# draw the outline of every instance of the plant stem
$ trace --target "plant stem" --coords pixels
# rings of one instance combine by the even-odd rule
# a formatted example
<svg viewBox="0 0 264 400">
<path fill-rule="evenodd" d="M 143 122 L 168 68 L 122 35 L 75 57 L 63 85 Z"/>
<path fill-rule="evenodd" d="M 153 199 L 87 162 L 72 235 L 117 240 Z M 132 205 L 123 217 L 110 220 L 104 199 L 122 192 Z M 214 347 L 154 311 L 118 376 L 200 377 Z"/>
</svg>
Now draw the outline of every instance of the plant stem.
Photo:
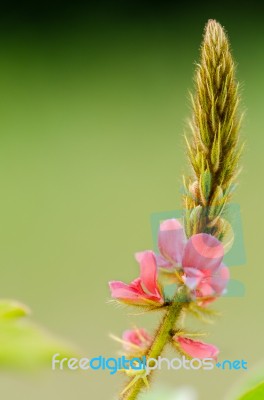
<svg viewBox="0 0 264 400">
<path fill-rule="evenodd" d="M 157 359 L 162 353 L 166 345 L 169 341 L 171 337 L 171 331 L 174 329 L 176 322 L 180 316 L 184 306 L 186 305 L 187 299 L 185 294 L 181 293 L 177 293 L 172 303 L 168 308 L 158 329 L 152 344 L 149 349 L 147 355 L 147 359 Z M 145 387 L 145 383 L 142 379 L 138 379 L 138 380 L 120 399 L 127 400 L 136 400 L 141 391 Z M 149 377 L 153 371 L 147 376 Z"/>
</svg>

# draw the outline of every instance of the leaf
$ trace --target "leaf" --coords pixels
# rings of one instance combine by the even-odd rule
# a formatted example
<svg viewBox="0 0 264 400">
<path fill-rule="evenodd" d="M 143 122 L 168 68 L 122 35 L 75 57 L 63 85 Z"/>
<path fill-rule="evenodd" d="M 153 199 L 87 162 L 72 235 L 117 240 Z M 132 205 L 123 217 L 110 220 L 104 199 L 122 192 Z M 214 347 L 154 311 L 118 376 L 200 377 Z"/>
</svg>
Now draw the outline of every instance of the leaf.
<svg viewBox="0 0 264 400">
<path fill-rule="evenodd" d="M 239 398 L 238 400 L 257 400 L 264 399 L 264 381 L 263 381 L 255 387 L 240 397 Z"/>
<path fill-rule="evenodd" d="M 16 318 L 25 316 L 31 313 L 28 307 L 19 302 L 12 300 L 0 300 L 0 319 L 3 318 Z"/>
<path fill-rule="evenodd" d="M 210 195 L 212 186 L 212 176 L 209 170 L 205 170 L 205 171 L 201 173 L 200 178 L 200 191 L 204 205 L 206 205 Z"/>
<path fill-rule="evenodd" d="M 191 230 L 192 234 L 196 234 L 197 233 L 199 229 L 199 225 L 202 214 L 202 206 L 199 205 L 194 208 L 193 208 L 191 212 L 190 217 Z"/>
<path fill-rule="evenodd" d="M 216 172 L 218 171 L 220 164 L 221 143 L 220 127 L 219 125 L 218 131 L 218 135 L 215 135 L 211 151 L 211 162 L 213 166 L 213 171 Z"/>
<path fill-rule="evenodd" d="M 55 353 L 59 353 L 61 358 L 65 357 L 70 358 L 77 354 L 70 345 L 54 337 L 45 330 L 32 323 L 29 318 L 25 317 L 28 313 L 28 308 L 15 301 L 6 301 L 0 301 L 0 369 L 16 369 L 29 370 L 41 367 L 50 366 L 52 357 Z"/>
</svg>

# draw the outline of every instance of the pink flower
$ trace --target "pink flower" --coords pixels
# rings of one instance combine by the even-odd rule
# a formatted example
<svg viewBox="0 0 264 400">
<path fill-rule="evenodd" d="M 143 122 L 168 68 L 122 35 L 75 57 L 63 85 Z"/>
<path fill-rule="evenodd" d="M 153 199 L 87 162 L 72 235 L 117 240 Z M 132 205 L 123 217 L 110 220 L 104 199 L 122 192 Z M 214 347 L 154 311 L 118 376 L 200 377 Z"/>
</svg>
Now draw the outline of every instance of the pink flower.
<svg viewBox="0 0 264 400">
<path fill-rule="evenodd" d="M 183 277 L 184 283 L 191 289 L 193 294 L 200 298 L 200 304 L 205 305 L 214 300 L 218 296 L 222 295 L 229 279 L 229 270 L 222 262 L 224 255 L 224 249 L 222 243 L 213 236 L 208 234 L 202 233 L 194 235 L 187 240 L 182 226 L 178 220 L 174 219 L 170 219 L 161 223 L 158 238 L 158 246 L 161 254 L 156 256 L 158 266 L 170 270 L 182 268 L 184 274 Z"/>
<path fill-rule="evenodd" d="M 219 349 L 215 346 L 211 344 L 203 343 L 205 342 L 193 340 L 185 337 L 175 335 L 172 340 L 174 340 L 176 345 L 185 353 L 189 356 L 193 358 L 197 358 L 201 359 L 206 358 L 212 358 L 216 360 L 219 353 Z"/>
<path fill-rule="evenodd" d="M 173 269 L 173 268 L 181 265 L 186 239 L 185 233 L 183 227 L 177 219 L 171 219 L 161 222 L 158 237 L 158 245 L 160 253 L 157 257 L 157 262 L 159 266 L 169 269 Z"/>
<path fill-rule="evenodd" d="M 131 282 L 129 285 L 124 283 L 120 281 L 113 281 L 109 282 L 109 285 L 111 292 L 112 297 L 119 300 L 129 304 L 140 305 L 157 306 L 161 306 L 164 302 L 163 296 L 157 280 L 157 267 L 155 254 L 151 251 L 145 251 L 136 254 L 136 259 L 140 265 L 140 277 Z"/>
<path fill-rule="evenodd" d="M 143 351 L 149 347 L 152 341 L 151 337 L 146 330 L 142 328 L 139 329 L 135 328 L 137 329 L 130 330 L 126 330 L 123 334 L 122 338 L 123 342 L 123 346 L 125 350 L 132 353 L 138 350 L 138 351 L 143 350 Z"/>
</svg>

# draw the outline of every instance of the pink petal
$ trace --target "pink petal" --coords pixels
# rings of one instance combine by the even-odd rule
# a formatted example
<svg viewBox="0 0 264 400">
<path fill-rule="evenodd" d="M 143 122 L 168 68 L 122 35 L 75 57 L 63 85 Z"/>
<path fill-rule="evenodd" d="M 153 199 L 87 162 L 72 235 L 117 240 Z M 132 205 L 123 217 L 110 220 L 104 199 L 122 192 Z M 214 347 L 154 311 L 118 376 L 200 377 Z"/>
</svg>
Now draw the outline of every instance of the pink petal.
<svg viewBox="0 0 264 400">
<path fill-rule="evenodd" d="M 201 298 L 205 297 L 213 297 L 215 294 L 215 292 L 211 285 L 205 281 L 202 281 L 199 285 L 196 291 L 196 293 L 197 297 Z"/>
<path fill-rule="evenodd" d="M 120 281 L 112 281 L 108 283 L 110 284 L 109 285 L 112 297 L 118 299 L 134 301 L 138 301 L 140 297 L 140 294 L 136 287 L 136 285 L 135 281 L 132 283 L 132 285 L 128 285 Z M 134 287 L 133 284 L 134 282 Z"/>
<path fill-rule="evenodd" d="M 199 305 L 206 306 L 213 301 L 215 301 L 218 297 L 222 295 L 225 288 L 226 288 L 229 278 L 229 269 L 222 263 L 218 270 L 211 275 L 207 270 L 197 287 L 195 291 L 195 295 L 200 298 L 199 301 Z"/>
<path fill-rule="evenodd" d="M 199 285 L 197 289 L 194 292 L 194 296 L 196 296 L 198 301 L 198 305 L 202 307 L 205 307 L 216 300 L 217 299 L 216 294 L 214 290 L 211 285 L 206 282 L 206 280 L 203 280 Z"/>
<path fill-rule="evenodd" d="M 160 268 L 172 269 L 174 267 L 172 263 L 164 258 L 164 257 L 158 254 L 156 254 L 156 262 L 157 266 L 162 267 Z"/>
<path fill-rule="evenodd" d="M 162 222 L 160 226 L 158 237 L 158 244 L 159 250 L 162 256 L 172 264 L 181 264 L 186 238 L 183 227 L 177 219 L 169 219 Z"/>
<path fill-rule="evenodd" d="M 192 290 L 198 286 L 203 278 L 204 278 L 204 274 L 200 270 L 193 268 L 185 268 L 184 270 L 185 276 L 183 277 L 185 285 L 187 286 Z"/>
<path fill-rule="evenodd" d="M 223 263 L 220 266 L 220 267 L 213 275 L 208 282 L 212 287 L 217 295 L 221 295 L 226 287 L 230 277 L 229 267 L 228 269 Z"/>
<path fill-rule="evenodd" d="M 213 272 L 218 269 L 222 261 L 224 254 L 224 249 L 222 243 L 215 238 L 211 235 L 201 233 L 193 236 L 189 239 L 186 245 L 184 252 L 183 258 L 182 265 L 184 269 L 188 267 L 196 268 L 202 271 L 209 271 Z"/>
<path fill-rule="evenodd" d="M 219 353 L 219 349 L 216 346 L 199 341 L 193 340 L 185 337 L 177 336 L 175 335 L 173 338 L 180 346 L 183 351 L 187 354 L 193 358 L 197 358 L 201 359 L 206 358 L 212 358 L 216 360 Z"/>
<path fill-rule="evenodd" d="M 136 292 L 140 294 L 145 295 L 145 293 L 142 287 L 141 281 L 140 277 L 135 279 L 130 283 L 129 287 Z"/>
<path fill-rule="evenodd" d="M 156 259 L 155 254 L 151 251 L 144 251 L 146 252 L 137 253 L 136 258 L 140 264 L 141 273 L 139 278 L 138 278 L 133 281 L 128 285 L 122 282 L 118 281 L 113 281 L 109 283 L 110 288 L 112 297 L 128 303 L 132 303 L 140 305 L 150 305 L 151 303 L 155 303 L 161 305 L 164 303 L 164 300 L 159 287 L 157 280 L 157 270 Z"/>
<path fill-rule="evenodd" d="M 129 344 L 128 343 L 131 343 L 140 347 L 142 347 L 146 346 L 151 343 L 151 337 L 145 329 L 142 328 L 140 329 L 126 330 L 123 334 L 122 339 L 126 342 L 128 342 L 125 346 L 126 350 L 130 350 Z"/>
<path fill-rule="evenodd" d="M 151 294 L 157 295 L 155 293 L 159 292 L 157 284 L 157 270 L 156 259 L 155 254 L 151 251 L 146 251 L 142 252 L 136 253 L 136 260 L 139 262 L 140 266 L 140 276 L 141 284 L 143 284 L 144 288 Z"/>
</svg>

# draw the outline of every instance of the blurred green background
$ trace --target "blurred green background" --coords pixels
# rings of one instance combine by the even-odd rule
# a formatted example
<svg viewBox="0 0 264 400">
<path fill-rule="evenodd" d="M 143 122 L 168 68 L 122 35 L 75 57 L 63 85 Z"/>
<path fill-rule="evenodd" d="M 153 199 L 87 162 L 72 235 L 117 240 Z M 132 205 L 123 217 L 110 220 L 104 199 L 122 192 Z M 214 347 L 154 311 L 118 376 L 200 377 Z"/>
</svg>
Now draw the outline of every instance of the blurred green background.
<svg viewBox="0 0 264 400">
<path fill-rule="evenodd" d="M 18 299 L 31 307 L 35 321 L 77 346 L 89 357 L 98 355 L 115 356 L 119 346 L 107 337 L 110 332 L 118 335 L 133 322 L 151 328 L 156 326 L 159 317 L 155 315 L 128 317 L 125 311 L 106 303 L 109 298 L 107 282 L 114 279 L 128 281 L 137 276 L 138 268 L 133 258 L 134 252 L 153 247 L 150 222 L 150 213 L 181 208 L 181 176 L 187 169 L 183 136 L 190 113 L 188 90 L 192 88 L 194 61 L 198 61 L 203 29 L 208 18 L 215 18 L 227 28 L 238 67 L 238 77 L 242 85 L 242 108 L 246 113 L 242 134 L 247 143 L 240 184 L 234 199 L 241 207 L 248 264 L 231 268 L 231 275 L 245 283 L 246 297 L 222 299 L 215 306 L 224 313 L 214 326 L 205 327 L 211 333 L 208 340 L 221 348 L 221 359 L 247 359 L 250 369 L 263 360 L 263 286 L 264 272 L 261 258 L 264 190 L 262 179 L 264 160 L 263 156 L 264 36 L 263 13 L 256 3 L 244 8 L 241 3 L 213 4 L 207 3 L 180 5 L 176 2 L 109 1 L 93 3 L 12 4 L 13 8 L 2 5 L 0 21 L 0 247 L 0 297 Z M 47 372 L 31 374 L 0 373 L 1 398 L 9 400 L 80 399 L 112 399 L 124 380 L 121 376 L 111 376 L 106 372 Z M 171 387 L 192 386 L 200 400 L 223 400 L 237 381 L 242 380 L 251 372 L 229 371 L 190 372 L 182 371 L 161 372 L 155 381 Z"/>
</svg>

